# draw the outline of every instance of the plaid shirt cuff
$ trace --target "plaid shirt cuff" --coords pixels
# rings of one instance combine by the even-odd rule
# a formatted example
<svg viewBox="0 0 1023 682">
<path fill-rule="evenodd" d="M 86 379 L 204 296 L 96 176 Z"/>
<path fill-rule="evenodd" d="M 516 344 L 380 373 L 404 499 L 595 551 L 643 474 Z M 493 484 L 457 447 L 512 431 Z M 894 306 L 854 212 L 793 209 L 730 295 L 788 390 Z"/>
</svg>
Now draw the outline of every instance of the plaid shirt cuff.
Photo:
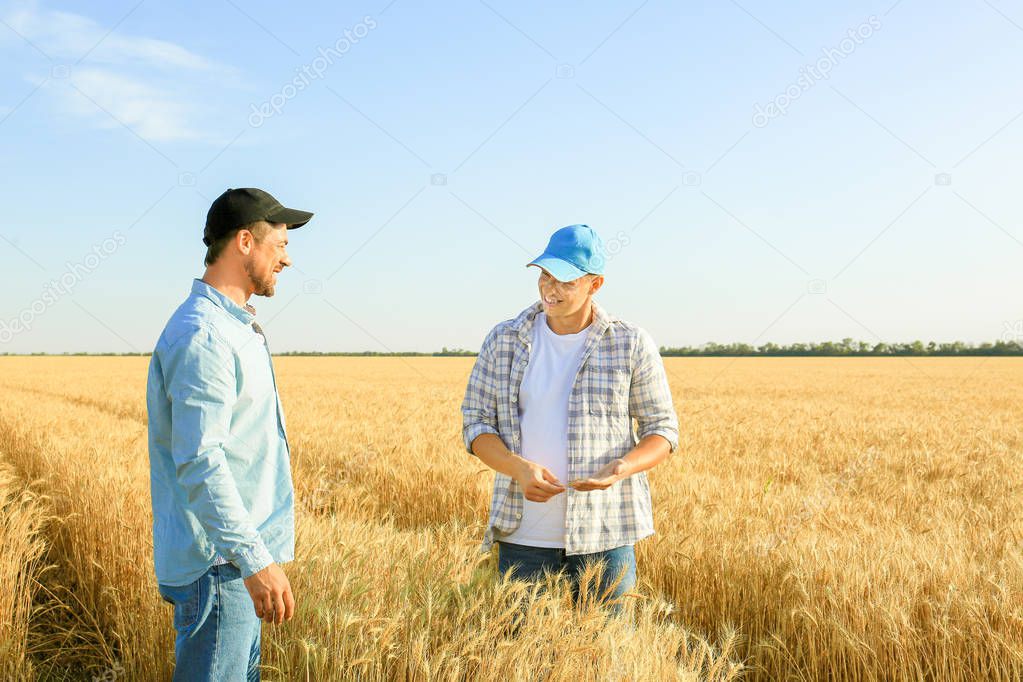
<svg viewBox="0 0 1023 682">
<path fill-rule="evenodd" d="M 674 429 L 657 427 L 638 433 L 640 440 L 651 435 L 660 435 L 668 441 L 670 446 L 670 452 L 674 452 L 678 447 L 678 431 Z"/>
<path fill-rule="evenodd" d="M 489 424 L 482 422 L 478 422 L 464 427 L 463 432 L 464 441 L 467 452 L 475 456 L 471 446 L 473 441 L 479 436 L 486 433 L 490 433 L 500 436 L 499 431 Z"/>
</svg>

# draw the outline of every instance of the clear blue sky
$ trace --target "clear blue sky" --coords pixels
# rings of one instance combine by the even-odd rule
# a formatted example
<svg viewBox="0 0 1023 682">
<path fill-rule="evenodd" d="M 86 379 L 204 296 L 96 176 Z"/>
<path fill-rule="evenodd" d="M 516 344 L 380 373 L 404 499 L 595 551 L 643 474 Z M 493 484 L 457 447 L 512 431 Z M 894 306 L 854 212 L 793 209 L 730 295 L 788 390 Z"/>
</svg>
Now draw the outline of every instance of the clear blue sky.
<svg viewBox="0 0 1023 682">
<path fill-rule="evenodd" d="M 442 346 L 477 348 L 487 330 L 535 300 L 535 270 L 524 267 L 560 225 L 587 222 L 617 247 L 600 300 L 609 311 L 646 327 L 661 345 L 841 339 L 992 341 L 1020 326 L 1023 243 L 1019 163 L 1023 138 L 1023 6 L 1003 0 L 847 2 L 512 2 L 508 1 L 295 3 L 222 1 L 170 3 L 131 0 L 88 4 L 8 3 L 0 5 L 0 158 L 4 171 L 0 249 L 9 282 L 0 304 L 0 352 L 147 351 L 202 269 L 202 224 L 210 201 L 228 187 L 258 186 L 317 217 L 290 237 L 295 268 L 284 273 L 274 299 L 253 299 L 274 350 L 436 350 Z M 781 95 L 789 100 L 785 113 L 760 114 Z M 46 284 L 62 277 L 72 285 L 56 295 Z"/>
</svg>

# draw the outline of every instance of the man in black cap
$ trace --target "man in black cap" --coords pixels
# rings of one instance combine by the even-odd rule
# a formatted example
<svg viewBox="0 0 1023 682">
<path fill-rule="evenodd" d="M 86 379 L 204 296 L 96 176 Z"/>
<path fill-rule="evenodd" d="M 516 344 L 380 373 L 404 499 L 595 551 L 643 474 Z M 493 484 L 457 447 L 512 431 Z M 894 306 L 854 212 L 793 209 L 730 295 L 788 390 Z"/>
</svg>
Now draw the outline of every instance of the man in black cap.
<svg viewBox="0 0 1023 682">
<path fill-rule="evenodd" d="M 190 296 L 172 315 L 158 341 L 150 363 L 147 391 L 155 569 L 160 595 L 174 606 L 176 680 L 259 680 L 261 621 L 278 624 L 291 619 L 296 604 L 288 578 L 279 565 L 294 559 L 294 497 L 285 424 L 268 346 L 248 298 L 274 295 L 278 273 L 291 264 L 287 251 L 288 231 L 308 223 L 313 213 L 286 208 L 269 194 L 259 189 L 229 189 L 214 202 L 208 213 L 203 241 L 207 248 L 203 278 L 194 280 Z"/>
</svg>

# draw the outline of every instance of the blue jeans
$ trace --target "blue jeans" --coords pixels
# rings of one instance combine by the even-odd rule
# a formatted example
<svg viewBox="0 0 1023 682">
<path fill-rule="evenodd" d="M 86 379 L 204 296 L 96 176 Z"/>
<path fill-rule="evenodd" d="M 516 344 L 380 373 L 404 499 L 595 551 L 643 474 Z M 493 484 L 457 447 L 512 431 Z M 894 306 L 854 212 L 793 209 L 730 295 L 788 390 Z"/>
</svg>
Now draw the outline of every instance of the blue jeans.
<svg viewBox="0 0 1023 682">
<path fill-rule="evenodd" d="M 176 631 L 174 682 L 258 681 L 260 677 L 260 654 L 261 620 L 256 616 L 253 604 L 238 568 L 232 564 L 213 565 L 193 583 L 183 586 L 158 585 L 161 598 L 174 605 L 173 624 Z"/>
<path fill-rule="evenodd" d="M 565 572 L 570 580 L 574 599 L 579 599 L 579 578 L 588 565 L 599 562 L 604 566 L 597 587 L 597 596 L 610 603 L 615 613 L 621 612 L 621 597 L 635 587 L 637 579 L 634 545 L 626 545 L 602 552 L 578 555 L 566 555 L 565 549 L 534 547 L 498 541 L 498 570 L 503 575 L 509 568 L 513 569 L 512 577 L 532 582 L 542 580 L 544 573 Z M 621 581 L 612 588 L 621 573 Z"/>
</svg>

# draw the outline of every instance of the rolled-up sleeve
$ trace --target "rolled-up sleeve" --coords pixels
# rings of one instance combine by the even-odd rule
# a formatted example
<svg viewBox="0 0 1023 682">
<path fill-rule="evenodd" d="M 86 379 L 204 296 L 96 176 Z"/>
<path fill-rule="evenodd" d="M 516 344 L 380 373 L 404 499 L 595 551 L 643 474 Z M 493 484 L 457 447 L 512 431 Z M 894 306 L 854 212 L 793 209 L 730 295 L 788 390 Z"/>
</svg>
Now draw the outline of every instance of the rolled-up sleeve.
<svg viewBox="0 0 1023 682">
<path fill-rule="evenodd" d="M 679 431 L 678 418 L 674 408 L 667 375 L 658 349 L 651 336 L 645 330 L 640 330 L 633 357 L 633 370 L 629 400 L 630 415 L 636 419 L 638 427 L 637 434 L 640 439 L 656 434 L 665 438 L 669 442 L 672 453 L 678 448 Z"/>
<path fill-rule="evenodd" d="M 492 330 L 485 340 L 470 375 L 461 407 L 463 427 L 463 438 L 466 451 L 473 455 L 472 442 L 479 436 L 486 433 L 499 434 L 497 418 L 497 398 L 498 380 L 495 358 L 496 354 L 496 330 Z"/>
<path fill-rule="evenodd" d="M 171 405 L 171 450 L 178 482 L 185 492 L 187 505 L 220 555 L 238 567 L 243 577 L 247 577 L 273 563 L 273 559 L 246 509 L 227 461 L 224 446 L 229 441 L 233 410 L 237 397 L 234 354 L 208 330 L 199 330 L 170 347 L 161 359 L 165 378 L 165 385 Z"/>
</svg>

